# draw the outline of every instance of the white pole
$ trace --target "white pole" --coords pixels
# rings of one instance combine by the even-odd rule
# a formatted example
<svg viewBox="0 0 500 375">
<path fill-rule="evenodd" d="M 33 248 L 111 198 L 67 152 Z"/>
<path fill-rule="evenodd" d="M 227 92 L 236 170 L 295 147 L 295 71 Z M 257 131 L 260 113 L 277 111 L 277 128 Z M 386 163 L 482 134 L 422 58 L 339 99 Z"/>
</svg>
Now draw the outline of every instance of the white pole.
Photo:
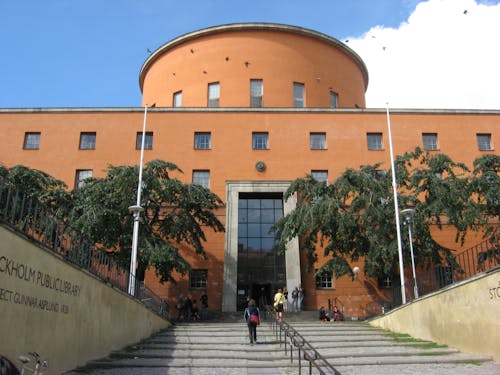
<svg viewBox="0 0 500 375">
<path fill-rule="evenodd" d="M 396 174 L 394 162 L 394 158 L 392 141 L 392 137 L 390 119 L 389 106 L 386 102 L 386 112 L 388 132 L 390 150 L 390 154 L 392 175 L 392 183 L 394 199 L 394 203 L 396 223 L 397 236 L 398 250 L 399 263 L 400 277 L 401 288 L 402 304 L 406 304 L 405 284 L 404 275 L 404 271 L 403 258 L 399 215 L 398 202 L 397 189 Z"/>
<path fill-rule="evenodd" d="M 142 135 L 141 144 L 141 148 L 139 170 L 139 176 L 138 181 L 136 205 L 129 207 L 129 211 L 134 214 L 134 222 L 133 231 L 132 248 L 130 265 L 129 278 L 129 286 L 128 293 L 131 295 L 135 295 L 135 288 L 136 282 L 135 277 L 137 258 L 138 237 L 140 213 L 145 209 L 140 206 L 142 187 L 142 177 L 143 167 L 144 151 L 146 131 L 147 105 L 145 105 L 144 111 Z"/>
<path fill-rule="evenodd" d="M 412 240 L 411 223 L 411 219 L 408 224 L 409 234 L 409 238 L 411 255 L 412 267 L 414 283 L 414 296 L 415 298 L 419 298 L 417 281 L 416 272 L 415 266 L 414 255 Z"/>
</svg>

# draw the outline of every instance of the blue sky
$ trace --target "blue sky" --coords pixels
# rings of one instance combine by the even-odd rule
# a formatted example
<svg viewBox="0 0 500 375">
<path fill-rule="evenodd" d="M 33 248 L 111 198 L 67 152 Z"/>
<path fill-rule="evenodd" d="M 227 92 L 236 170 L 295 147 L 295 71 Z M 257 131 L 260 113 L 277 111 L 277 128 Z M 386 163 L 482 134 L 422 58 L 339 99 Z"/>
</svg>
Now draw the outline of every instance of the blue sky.
<svg viewBox="0 0 500 375">
<path fill-rule="evenodd" d="M 3 54 L 0 60 L 0 108 L 33 107 L 135 107 L 141 106 L 141 95 L 138 83 L 138 76 L 141 66 L 148 56 L 148 49 L 153 50 L 179 35 L 210 26 L 239 22 L 270 22 L 290 24 L 317 30 L 343 41 L 349 39 L 349 45 L 365 59 L 370 75 L 370 86 L 367 95 L 368 106 L 381 107 L 381 96 L 388 96 L 377 89 L 388 78 L 387 65 L 381 70 L 373 56 L 382 56 L 384 60 L 398 61 L 393 55 L 381 53 L 374 41 L 398 47 L 386 50 L 408 55 L 403 46 L 410 44 L 403 41 L 416 41 L 421 28 L 408 33 L 408 20 L 419 15 L 428 23 L 429 15 L 442 13 L 446 16 L 432 24 L 432 32 L 439 33 L 439 22 L 446 26 L 447 14 L 457 18 L 453 26 L 463 30 L 465 22 L 489 26 L 493 21 L 485 20 L 486 15 L 500 11 L 499 1 L 450 0 L 419 1 L 415 0 L 254 0 L 250 1 L 194 0 L 0 0 L 0 45 Z M 487 38 L 491 49 L 497 49 L 500 32 L 492 27 L 482 32 Z M 500 99 L 489 103 L 484 108 L 500 109 Z M 490 59 L 497 72 L 500 61 L 497 53 Z M 418 102 L 407 101 L 399 106 L 418 107 Z M 402 90 L 394 85 L 402 79 L 396 75 L 393 85 L 399 96 Z M 464 103 L 457 107 L 481 107 L 481 105 Z M 411 71 L 407 63 L 397 63 L 405 66 L 407 76 Z M 435 108 L 439 103 L 432 102 L 424 105 Z M 485 80 L 484 86 L 499 82 Z M 463 15 L 463 9 L 469 9 L 469 15 Z M 482 65 L 484 71 L 490 67 Z M 390 68 L 391 76 L 395 69 Z"/>
</svg>

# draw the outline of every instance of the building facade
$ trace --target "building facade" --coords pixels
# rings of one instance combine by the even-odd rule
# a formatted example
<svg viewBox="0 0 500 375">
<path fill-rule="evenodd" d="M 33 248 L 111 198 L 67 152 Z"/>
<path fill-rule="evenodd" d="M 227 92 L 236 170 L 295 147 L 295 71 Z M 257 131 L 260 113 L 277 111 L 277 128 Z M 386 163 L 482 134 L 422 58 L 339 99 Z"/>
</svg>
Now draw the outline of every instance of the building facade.
<svg viewBox="0 0 500 375">
<path fill-rule="evenodd" d="M 225 233 L 207 233 L 206 249 L 209 261 L 186 254 L 193 269 L 188 277 L 178 277 L 178 285 L 160 284 L 152 271 L 146 274 L 146 284 L 173 306 L 180 292 L 198 299 L 203 289 L 208 291 L 210 310 L 237 311 L 248 295 L 267 300 L 278 287 L 292 289 L 300 283 L 306 291 L 305 309 L 315 309 L 331 301 L 342 306 L 346 315 L 364 317 L 380 312 L 380 306 L 391 298 L 389 290 L 375 280 L 365 279 L 362 272 L 355 281 L 346 276 L 335 280 L 330 277 L 318 278 L 307 272 L 307 260 L 300 250 L 298 240 L 292 241 L 283 256 L 275 252 L 275 239 L 267 233 L 270 226 L 293 209 L 296 203 L 293 199 L 283 201 L 283 193 L 293 180 L 310 173 L 318 179 L 332 181 L 347 168 L 382 162 L 386 169 L 390 164 L 386 109 L 366 109 L 364 96 L 368 83 L 368 71 L 360 57 L 348 47 L 336 39 L 312 30 L 287 25 L 254 23 L 225 25 L 205 29 L 181 36 L 165 44 L 151 54 L 140 70 L 139 83 L 143 96 L 143 106 L 154 107 L 148 109 L 145 143 L 145 160 L 162 159 L 177 164 L 185 173 L 174 176 L 184 181 L 201 184 L 209 188 L 223 200 L 225 207 L 217 213 L 226 228 Z M 27 109 L 0 109 L 0 128 L 5 140 L 0 150 L 0 163 L 9 167 L 19 164 L 42 170 L 67 183 L 70 188 L 77 187 L 85 177 L 103 177 L 108 165 L 138 165 L 142 138 L 143 108 L 87 108 Z M 394 154 L 400 155 L 419 146 L 429 151 L 446 153 L 453 159 L 471 166 L 474 159 L 486 153 L 494 153 L 500 130 L 500 110 L 392 110 L 391 117 Z M 447 230 L 435 234 L 443 244 L 459 249 Z M 463 248 L 474 244 L 474 239 L 470 238 Z"/>
</svg>

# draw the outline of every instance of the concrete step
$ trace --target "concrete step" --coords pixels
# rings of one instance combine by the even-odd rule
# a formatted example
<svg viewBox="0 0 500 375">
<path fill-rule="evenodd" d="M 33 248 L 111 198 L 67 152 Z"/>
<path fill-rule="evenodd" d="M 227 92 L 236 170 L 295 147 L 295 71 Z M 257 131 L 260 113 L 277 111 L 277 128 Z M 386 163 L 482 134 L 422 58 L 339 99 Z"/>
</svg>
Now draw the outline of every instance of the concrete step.
<svg viewBox="0 0 500 375">
<path fill-rule="evenodd" d="M 257 329 L 258 344 L 249 345 L 248 330 L 240 314 L 231 314 L 227 320 L 223 317 L 217 321 L 186 323 L 180 323 L 141 342 L 119 351 L 113 352 L 109 357 L 90 362 L 85 373 L 98 374 L 179 374 L 183 373 L 200 374 L 299 374 L 297 347 L 292 350 L 293 363 L 290 359 L 290 344 L 286 346 L 278 340 L 277 336 L 270 323 L 263 322 Z M 463 370 L 474 364 L 477 370 L 470 375 L 500 375 L 500 366 L 492 361 L 490 357 L 465 354 L 454 349 L 414 340 L 399 341 L 388 335 L 386 331 L 371 327 L 366 322 L 339 322 L 324 324 L 318 321 L 312 321 L 307 314 L 301 314 L 305 319 L 289 323 L 325 358 L 344 375 L 355 374 L 364 374 L 366 369 L 371 369 L 365 374 L 403 374 L 402 365 L 412 369 L 419 368 L 424 372 L 405 372 L 409 374 L 449 374 L 453 373 L 466 374 Z M 302 373 L 309 373 L 308 361 L 301 359 Z"/>
</svg>

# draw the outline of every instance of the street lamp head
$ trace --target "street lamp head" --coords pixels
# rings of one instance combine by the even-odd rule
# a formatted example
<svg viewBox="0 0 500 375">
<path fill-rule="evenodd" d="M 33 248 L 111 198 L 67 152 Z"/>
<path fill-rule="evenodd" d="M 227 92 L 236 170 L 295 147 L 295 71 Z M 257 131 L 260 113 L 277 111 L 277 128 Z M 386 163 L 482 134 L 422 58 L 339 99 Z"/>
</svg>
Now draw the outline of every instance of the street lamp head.
<svg viewBox="0 0 500 375">
<path fill-rule="evenodd" d="M 411 208 L 407 208 L 400 211 L 400 213 L 404 218 L 404 224 L 406 225 L 410 223 L 411 223 L 412 219 L 415 209 Z"/>
<path fill-rule="evenodd" d="M 405 216 L 410 216 L 410 218 L 413 214 L 415 210 L 416 209 L 410 208 L 406 208 L 408 209 L 404 209 L 400 211 L 401 214 Z"/>
<path fill-rule="evenodd" d="M 132 206 L 128 207 L 128 211 L 131 213 L 135 214 L 136 213 L 140 213 L 144 211 L 144 208 L 142 206 L 134 205 L 136 206 Z"/>
</svg>

